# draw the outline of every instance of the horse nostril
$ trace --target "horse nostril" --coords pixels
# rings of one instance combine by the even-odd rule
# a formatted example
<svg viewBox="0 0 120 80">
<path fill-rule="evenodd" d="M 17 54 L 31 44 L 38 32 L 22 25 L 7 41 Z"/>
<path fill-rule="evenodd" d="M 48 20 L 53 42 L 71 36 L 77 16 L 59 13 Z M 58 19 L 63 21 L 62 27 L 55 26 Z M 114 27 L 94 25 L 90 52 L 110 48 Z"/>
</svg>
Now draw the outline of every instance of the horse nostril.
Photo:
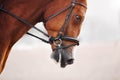
<svg viewBox="0 0 120 80">
<path fill-rule="evenodd" d="M 73 64 L 74 59 L 68 59 L 67 62 L 69 64 Z"/>
</svg>

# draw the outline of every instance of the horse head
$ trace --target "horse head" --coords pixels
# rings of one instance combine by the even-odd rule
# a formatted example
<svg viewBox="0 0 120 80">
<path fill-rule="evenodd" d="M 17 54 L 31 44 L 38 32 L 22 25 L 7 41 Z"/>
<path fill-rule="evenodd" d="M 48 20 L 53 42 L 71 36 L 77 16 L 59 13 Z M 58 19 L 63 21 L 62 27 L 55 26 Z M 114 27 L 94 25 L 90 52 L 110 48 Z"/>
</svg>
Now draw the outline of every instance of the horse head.
<svg viewBox="0 0 120 80">
<path fill-rule="evenodd" d="M 44 24 L 47 31 L 50 36 L 52 36 L 52 38 L 54 38 L 52 42 L 51 43 L 52 51 L 53 49 L 52 58 L 55 59 L 58 63 L 60 60 L 61 64 L 61 67 L 65 67 L 68 64 L 72 64 L 74 59 L 73 56 L 73 48 L 74 46 L 79 44 L 79 41 L 75 38 L 77 38 L 80 32 L 82 23 L 84 19 L 86 11 L 86 4 L 87 6 L 86 0 L 63 0 L 65 1 L 61 0 L 56 0 L 58 1 L 53 1 L 53 2 L 46 6 L 46 11 L 44 15 L 44 20 L 45 18 Z M 63 3 L 64 1 L 64 5 Z"/>
</svg>

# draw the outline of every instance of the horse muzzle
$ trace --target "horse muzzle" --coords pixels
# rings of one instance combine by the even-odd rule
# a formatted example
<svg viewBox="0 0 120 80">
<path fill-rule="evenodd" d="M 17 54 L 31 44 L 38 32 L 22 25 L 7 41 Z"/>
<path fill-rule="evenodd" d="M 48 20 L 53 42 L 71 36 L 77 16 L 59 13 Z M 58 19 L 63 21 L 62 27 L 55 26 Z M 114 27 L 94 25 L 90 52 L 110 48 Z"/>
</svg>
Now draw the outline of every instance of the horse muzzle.
<svg viewBox="0 0 120 80">
<path fill-rule="evenodd" d="M 54 50 L 51 57 L 57 62 L 60 62 L 60 64 L 62 68 L 66 67 L 66 65 L 74 64 L 73 63 L 74 59 L 73 58 L 72 53 L 66 49 L 57 49 L 55 50 Z"/>
</svg>

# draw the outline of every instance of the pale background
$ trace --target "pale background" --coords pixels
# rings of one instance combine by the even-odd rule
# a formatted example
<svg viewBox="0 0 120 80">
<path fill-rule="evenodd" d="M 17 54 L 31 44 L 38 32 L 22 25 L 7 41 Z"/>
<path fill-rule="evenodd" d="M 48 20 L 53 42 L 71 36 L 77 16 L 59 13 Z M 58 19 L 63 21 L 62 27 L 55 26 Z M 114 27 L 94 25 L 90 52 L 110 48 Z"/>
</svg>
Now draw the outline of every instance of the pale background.
<svg viewBox="0 0 120 80">
<path fill-rule="evenodd" d="M 24 37 L 16 43 L 16 44 L 12 49 L 11 53 L 7 61 L 6 67 L 5 68 L 3 72 L 0 76 L 0 80 L 120 80 L 120 29 L 120 0 L 88 0 L 88 10 L 86 16 L 81 32 L 80 39 L 81 43 L 79 47 L 76 47 L 75 51 L 74 52 L 75 62 L 74 64 L 63 69 L 59 67 L 59 64 L 57 64 L 50 58 L 51 50 L 50 46 L 38 40 L 27 35 L 24 35 Z M 42 28 L 44 31 L 43 26 L 43 25 L 44 24 L 40 23 L 35 26 Z M 42 35 L 38 33 L 31 29 L 30 32 L 32 32 L 40 36 Z"/>
</svg>

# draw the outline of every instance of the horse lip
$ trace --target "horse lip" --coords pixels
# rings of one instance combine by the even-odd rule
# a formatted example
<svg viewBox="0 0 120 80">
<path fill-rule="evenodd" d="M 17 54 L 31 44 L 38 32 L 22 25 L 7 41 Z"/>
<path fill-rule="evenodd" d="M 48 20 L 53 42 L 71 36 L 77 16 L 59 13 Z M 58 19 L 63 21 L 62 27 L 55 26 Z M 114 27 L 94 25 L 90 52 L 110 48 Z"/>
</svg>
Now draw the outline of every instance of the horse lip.
<svg viewBox="0 0 120 80">
<path fill-rule="evenodd" d="M 68 59 L 67 62 L 69 64 L 73 64 L 74 59 L 72 58 L 70 59 Z"/>
<path fill-rule="evenodd" d="M 74 59 L 72 58 L 66 60 L 65 59 L 61 59 L 61 67 L 64 68 L 68 65 L 74 64 L 73 63 Z"/>
<path fill-rule="evenodd" d="M 68 65 L 74 64 L 73 63 L 74 59 L 69 59 L 69 60 L 61 62 L 61 67 L 64 68 Z"/>
<path fill-rule="evenodd" d="M 64 68 L 65 68 L 67 64 L 65 63 L 61 63 L 61 67 Z"/>
</svg>

